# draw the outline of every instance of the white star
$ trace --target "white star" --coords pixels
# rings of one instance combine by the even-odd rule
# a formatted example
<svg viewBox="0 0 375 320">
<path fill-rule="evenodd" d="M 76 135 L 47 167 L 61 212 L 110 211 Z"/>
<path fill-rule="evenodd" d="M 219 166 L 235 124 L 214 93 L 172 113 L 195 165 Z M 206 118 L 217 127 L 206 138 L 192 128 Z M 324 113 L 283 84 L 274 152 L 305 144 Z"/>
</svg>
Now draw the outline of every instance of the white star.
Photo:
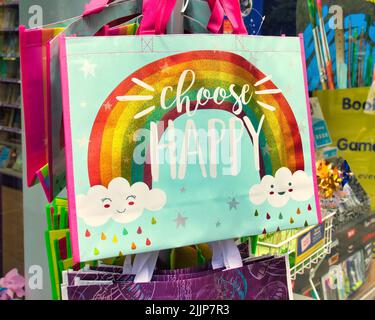
<svg viewBox="0 0 375 320">
<path fill-rule="evenodd" d="M 86 108 L 87 106 L 87 102 L 81 102 L 80 105 L 81 108 Z"/>
<path fill-rule="evenodd" d="M 220 51 L 221 47 L 220 45 L 214 45 L 212 49 L 215 53 L 218 51 Z"/>
<path fill-rule="evenodd" d="M 289 86 L 285 89 L 287 90 L 284 90 L 284 92 L 285 94 L 291 92 L 292 89 L 291 86 Z"/>
<path fill-rule="evenodd" d="M 162 65 L 161 65 L 160 69 L 161 67 L 161 72 L 164 72 L 162 73 L 166 72 L 169 67 L 169 64 L 165 61 L 166 62 Z"/>
<path fill-rule="evenodd" d="M 84 73 L 84 77 L 87 78 L 90 76 L 95 77 L 96 75 L 95 71 L 97 66 L 98 65 L 93 64 L 89 61 L 86 58 L 83 62 L 83 64 L 80 70 Z"/>
<path fill-rule="evenodd" d="M 291 60 L 289 63 L 290 70 L 291 69 L 295 69 L 295 67 L 296 65 L 294 60 Z"/>
<path fill-rule="evenodd" d="M 255 64 L 257 63 L 258 59 L 255 52 L 251 51 L 250 51 L 248 52 L 247 53 L 247 60 L 252 63 Z"/>
<path fill-rule="evenodd" d="M 79 140 L 78 138 L 78 142 L 79 148 L 87 148 L 89 143 L 90 143 L 90 142 L 89 138 L 88 140 L 86 136 L 82 136 Z"/>
<path fill-rule="evenodd" d="M 111 103 L 108 101 L 108 103 L 107 101 L 105 105 L 104 103 L 104 108 L 106 111 L 110 111 L 112 107 Z"/>
<path fill-rule="evenodd" d="M 305 123 L 301 123 L 299 126 L 299 130 L 301 134 L 302 132 L 302 134 L 306 133 L 306 130 L 307 128 Z"/>
</svg>

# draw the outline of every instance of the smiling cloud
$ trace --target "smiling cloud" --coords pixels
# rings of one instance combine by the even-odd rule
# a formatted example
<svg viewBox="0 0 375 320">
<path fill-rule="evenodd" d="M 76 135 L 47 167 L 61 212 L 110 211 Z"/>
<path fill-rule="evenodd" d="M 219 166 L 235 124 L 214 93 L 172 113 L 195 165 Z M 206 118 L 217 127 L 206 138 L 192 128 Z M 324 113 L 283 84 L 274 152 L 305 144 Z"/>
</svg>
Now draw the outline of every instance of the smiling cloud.
<svg viewBox="0 0 375 320">
<path fill-rule="evenodd" d="M 298 201 L 306 201 L 312 197 L 314 190 L 312 177 L 309 177 L 305 172 L 300 170 L 292 174 L 288 168 L 284 167 L 278 169 L 274 177 L 269 175 L 264 176 L 259 184 L 252 186 L 249 192 L 249 197 L 251 202 L 257 205 L 261 204 L 267 200 L 272 207 L 282 207 L 291 199 Z"/>
<path fill-rule="evenodd" d="M 151 211 L 158 211 L 162 209 L 166 202 L 166 193 L 160 189 L 150 189 L 144 182 L 138 182 L 130 186 L 129 182 L 123 178 L 115 178 L 109 183 L 108 188 L 99 185 L 91 187 L 86 195 L 78 195 L 76 198 L 76 207 L 77 215 L 85 221 L 85 223 L 91 226 L 99 226 L 104 224 L 111 219 L 119 223 L 129 223 L 139 218 L 145 209 Z"/>
</svg>

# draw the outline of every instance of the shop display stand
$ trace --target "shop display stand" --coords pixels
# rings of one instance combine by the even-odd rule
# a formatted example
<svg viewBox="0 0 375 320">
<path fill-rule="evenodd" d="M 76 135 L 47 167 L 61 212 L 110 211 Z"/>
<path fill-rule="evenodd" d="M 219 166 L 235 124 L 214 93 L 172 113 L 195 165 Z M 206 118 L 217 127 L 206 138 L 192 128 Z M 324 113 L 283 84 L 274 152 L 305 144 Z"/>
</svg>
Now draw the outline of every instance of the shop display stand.
<svg viewBox="0 0 375 320">
<path fill-rule="evenodd" d="M 292 280 L 296 279 L 297 275 L 302 274 L 308 270 L 312 271 L 315 269 L 311 269 L 314 265 L 318 265 L 324 259 L 327 254 L 330 254 L 331 250 L 332 243 L 333 223 L 333 219 L 336 212 L 334 212 L 327 215 L 322 219 L 322 224 L 323 222 L 325 227 L 324 232 L 324 244 L 318 249 L 298 263 L 290 268 L 290 275 Z M 287 248 L 287 254 L 290 255 L 296 252 L 296 247 L 295 240 L 302 236 L 314 228 L 316 226 L 312 226 L 305 228 L 283 241 L 279 243 L 275 244 L 264 242 L 259 241 L 258 245 L 268 249 L 270 254 L 286 254 L 281 252 Z"/>
<path fill-rule="evenodd" d="M 353 296 L 352 300 L 375 300 L 375 258 L 373 258 L 372 261 L 371 265 L 366 282 L 358 292 Z"/>
<path fill-rule="evenodd" d="M 326 255 L 330 254 L 331 250 L 332 243 L 333 225 L 333 219 L 336 212 L 333 212 L 326 216 L 322 219 L 322 223 L 324 223 L 325 227 L 325 233 L 324 238 L 325 240 L 324 245 L 317 250 L 315 252 L 293 267 L 291 269 L 291 276 L 294 281 L 298 274 L 303 274 L 306 270 L 310 269 L 310 273 L 313 265 L 316 265 L 315 270 L 321 262 L 325 257 Z M 298 233 L 293 237 L 298 237 L 306 233 L 315 227 L 310 227 L 302 230 L 299 235 Z"/>
<path fill-rule="evenodd" d="M 315 298 L 317 300 L 321 300 L 317 290 L 315 284 L 313 280 L 314 279 L 316 270 L 318 270 L 324 259 L 325 255 L 330 253 L 330 248 L 328 252 L 322 256 L 322 257 L 315 266 L 310 269 L 309 280 L 309 282 L 311 286 L 312 291 L 314 292 Z"/>
</svg>

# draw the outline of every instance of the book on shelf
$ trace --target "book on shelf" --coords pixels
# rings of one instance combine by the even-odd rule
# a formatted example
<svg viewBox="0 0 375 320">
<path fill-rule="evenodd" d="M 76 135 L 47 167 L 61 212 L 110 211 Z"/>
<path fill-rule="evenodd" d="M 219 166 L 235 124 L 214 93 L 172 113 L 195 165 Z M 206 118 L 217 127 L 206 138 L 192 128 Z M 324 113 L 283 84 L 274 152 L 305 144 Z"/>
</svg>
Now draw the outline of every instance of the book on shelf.
<svg viewBox="0 0 375 320">
<path fill-rule="evenodd" d="M 17 155 L 16 159 L 12 167 L 12 169 L 18 172 L 22 172 L 22 152 L 18 152 Z"/>
<path fill-rule="evenodd" d="M 0 28 L 3 29 L 16 29 L 18 26 L 19 16 L 17 7 L 6 6 L 2 6 L 1 8 L 0 6 Z"/>
<path fill-rule="evenodd" d="M 14 128 L 22 129 L 21 128 L 21 114 L 20 110 L 12 110 L 14 111 L 12 121 L 11 127 Z"/>
<path fill-rule="evenodd" d="M 0 59 L 0 79 L 11 79 L 15 81 L 19 81 L 20 77 L 20 70 L 18 61 L 14 60 L 6 60 Z"/>
<path fill-rule="evenodd" d="M 13 145 L 21 145 L 22 141 L 21 140 L 21 134 L 17 133 L 8 132 L 7 135 L 6 141 L 7 141 Z"/>
<path fill-rule="evenodd" d="M 0 168 L 6 168 L 11 169 L 18 172 L 22 172 L 22 153 L 21 148 L 13 147 L 8 146 L 0 144 Z"/>
<path fill-rule="evenodd" d="M 12 112 L 13 111 L 12 109 L 0 108 L 0 126 L 7 127 L 9 127 L 10 126 L 13 115 Z"/>
<path fill-rule="evenodd" d="M 1 82 L 0 85 L 0 104 L 3 105 L 9 105 L 16 106 L 20 104 L 20 87 L 17 83 L 13 83 Z"/>
<path fill-rule="evenodd" d="M 9 147 L 5 146 L 0 146 L 0 168 L 6 168 L 8 164 L 9 159 L 11 151 L 11 149 Z"/>
<path fill-rule="evenodd" d="M 4 145 L 21 147 L 21 142 L 22 144 L 21 138 L 22 138 L 21 134 L 20 134 L 16 132 L 12 132 L 4 130 L 0 130 L 0 145 Z"/>
<path fill-rule="evenodd" d="M 18 57 L 19 55 L 19 40 L 18 36 L 15 36 L 9 33 L 0 33 L 0 35 L 1 53 L 2 57 Z"/>
</svg>

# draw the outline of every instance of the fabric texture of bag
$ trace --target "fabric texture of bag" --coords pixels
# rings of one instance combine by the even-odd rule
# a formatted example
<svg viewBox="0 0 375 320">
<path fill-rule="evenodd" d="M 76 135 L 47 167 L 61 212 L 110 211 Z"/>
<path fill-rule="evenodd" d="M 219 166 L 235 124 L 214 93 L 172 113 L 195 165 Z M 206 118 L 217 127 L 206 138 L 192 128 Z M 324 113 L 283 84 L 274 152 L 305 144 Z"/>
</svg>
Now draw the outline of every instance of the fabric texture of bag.
<svg viewBox="0 0 375 320">
<path fill-rule="evenodd" d="M 80 261 L 137 253 L 148 252 L 317 224 L 321 220 L 315 175 L 314 149 L 305 72 L 302 37 L 250 37 L 242 34 L 241 22 L 235 21 L 239 14 L 227 15 L 237 31 L 236 35 L 206 35 L 202 34 L 154 36 L 149 34 L 123 37 L 61 37 L 61 59 L 67 163 L 67 174 L 70 221 L 74 259 Z M 155 24 L 155 30 L 162 35 L 163 16 Z M 193 29 L 194 20 L 186 26 Z M 89 107 L 85 109 L 78 107 L 83 103 Z"/>
<path fill-rule="evenodd" d="M 64 281 L 62 288 L 62 295 L 65 300 L 184 300 L 286 300 L 293 299 L 289 275 L 287 256 L 275 258 L 272 257 L 251 261 L 240 268 L 229 270 L 191 269 L 168 271 L 163 274 L 156 274 L 150 283 L 133 283 L 133 275 L 125 275 L 108 272 L 97 273 L 93 271 L 87 272 L 65 272 Z"/>
</svg>

